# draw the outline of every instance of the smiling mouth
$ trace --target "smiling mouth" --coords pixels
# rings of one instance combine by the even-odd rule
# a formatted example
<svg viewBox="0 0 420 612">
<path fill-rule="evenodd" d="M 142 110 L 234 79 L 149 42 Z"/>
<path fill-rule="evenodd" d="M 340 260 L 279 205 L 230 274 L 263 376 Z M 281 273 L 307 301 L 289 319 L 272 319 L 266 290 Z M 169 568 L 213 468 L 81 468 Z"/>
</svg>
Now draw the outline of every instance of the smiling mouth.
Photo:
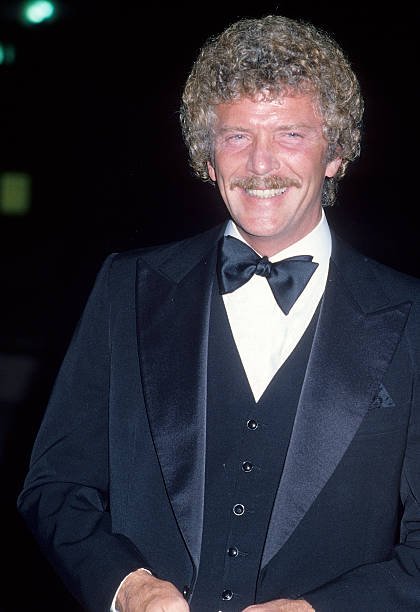
<svg viewBox="0 0 420 612">
<path fill-rule="evenodd" d="M 262 199 L 266 199 L 276 197 L 285 193 L 286 189 L 285 187 L 280 189 L 245 189 L 248 195 Z"/>
</svg>

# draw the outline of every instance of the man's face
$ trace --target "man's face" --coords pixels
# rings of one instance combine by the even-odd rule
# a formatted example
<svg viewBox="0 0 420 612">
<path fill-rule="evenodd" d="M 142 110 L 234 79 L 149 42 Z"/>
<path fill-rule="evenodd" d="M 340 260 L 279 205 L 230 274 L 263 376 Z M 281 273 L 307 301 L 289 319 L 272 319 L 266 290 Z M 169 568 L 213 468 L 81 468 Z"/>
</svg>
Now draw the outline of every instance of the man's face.
<svg viewBox="0 0 420 612">
<path fill-rule="evenodd" d="M 208 163 L 210 179 L 216 181 L 225 204 L 243 236 L 259 253 L 269 256 L 297 241 L 312 230 L 321 219 L 321 197 L 324 178 L 334 176 L 342 162 L 339 158 L 326 163 L 327 142 L 322 132 L 322 122 L 315 110 L 312 97 L 307 94 L 268 101 L 243 98 L 233 102 L 220 104 L 216 108 L 214 163 Z"/>
</svg>

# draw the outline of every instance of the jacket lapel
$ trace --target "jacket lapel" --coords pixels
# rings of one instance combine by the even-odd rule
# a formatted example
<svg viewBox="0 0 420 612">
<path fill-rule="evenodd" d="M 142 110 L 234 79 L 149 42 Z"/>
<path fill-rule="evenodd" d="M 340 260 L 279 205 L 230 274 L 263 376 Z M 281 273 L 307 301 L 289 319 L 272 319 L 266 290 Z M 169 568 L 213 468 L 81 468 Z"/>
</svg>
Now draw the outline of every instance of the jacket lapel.
<svg viewBox="0 0 420 612">
<path fill-rule="evenodd" d="M 216 244 L 220 229 L 205 233 L 199 240 L 193 239 L 157 252 L 153 251 L 143 256 L 138 268 L 138 335 L 140 366 L 146 406 L 153 438 L 167 490 L 177 522 L 193 561 L 198 567 L 203 520 L 205 460 L 205 441 L 207 348 L 211 290 L 215 276 Z"/>
<path fill-rule="evenodd" d="M 273 510 L 262 561 L 264 567 L 291 535 L 333 473 L 348 447 L 377 392 L 382 377 L 390 361 L 401 336 L 410 307 L 409 303 L 393 305 L 388 304 L 369 266 L 363 265 L 362 258 L 342 245 L 335 245 L 327 285 L 322 304 L 317 328 L 298 407 L 289 447 Z M 349 274 L 356 280 L 345 281 Z"/>
</svg>

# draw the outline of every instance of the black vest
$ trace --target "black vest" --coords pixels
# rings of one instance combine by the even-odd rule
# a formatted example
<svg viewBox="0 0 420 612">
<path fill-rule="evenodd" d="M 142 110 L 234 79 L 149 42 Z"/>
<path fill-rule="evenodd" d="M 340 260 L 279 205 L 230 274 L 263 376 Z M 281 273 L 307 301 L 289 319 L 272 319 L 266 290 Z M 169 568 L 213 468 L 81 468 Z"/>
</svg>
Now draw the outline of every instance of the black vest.
<svg viewBox="0 0 420 612">
<path fill-rule="evenodd" d="M 192 612 L 239 611 L 255 602 L 255 594 L 262 554 L 270 517 L 287 450 L 314 334 L 318 310 L 298 345 L 274 377 L 259 401 L 255 402 L 232 335 L 222 299 L 218 294 L 216 284 L 212 300 L 209 340 L 206 470 L 204 525 L 200 566 L 190 605 Z"/>
</svg>

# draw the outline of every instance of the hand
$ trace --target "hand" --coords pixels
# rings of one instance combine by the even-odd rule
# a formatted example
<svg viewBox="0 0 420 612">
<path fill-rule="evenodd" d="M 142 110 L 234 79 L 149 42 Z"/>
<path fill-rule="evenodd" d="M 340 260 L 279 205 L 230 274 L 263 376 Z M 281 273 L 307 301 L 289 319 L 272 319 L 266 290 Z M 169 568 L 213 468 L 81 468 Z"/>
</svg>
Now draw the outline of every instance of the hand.
<svg viewBox="0 0 420 612">
<path fill-rule="evenodd" d="M 261 604 L 255 604 L 247 607 L 241 612 L 315 612 L 314 608 L 309 603 L 302 599 L 297 600 L 283 599 L 277 599 Z"/>
<path fill-rule="evenodd" d="M 189 606 L 178 589 L 170 582 L 159 579 L 140 569 L 128 575 L 120 587 L 116 601 L 116 609 L 120 612 L 189 612 Z"/>
</svg>

